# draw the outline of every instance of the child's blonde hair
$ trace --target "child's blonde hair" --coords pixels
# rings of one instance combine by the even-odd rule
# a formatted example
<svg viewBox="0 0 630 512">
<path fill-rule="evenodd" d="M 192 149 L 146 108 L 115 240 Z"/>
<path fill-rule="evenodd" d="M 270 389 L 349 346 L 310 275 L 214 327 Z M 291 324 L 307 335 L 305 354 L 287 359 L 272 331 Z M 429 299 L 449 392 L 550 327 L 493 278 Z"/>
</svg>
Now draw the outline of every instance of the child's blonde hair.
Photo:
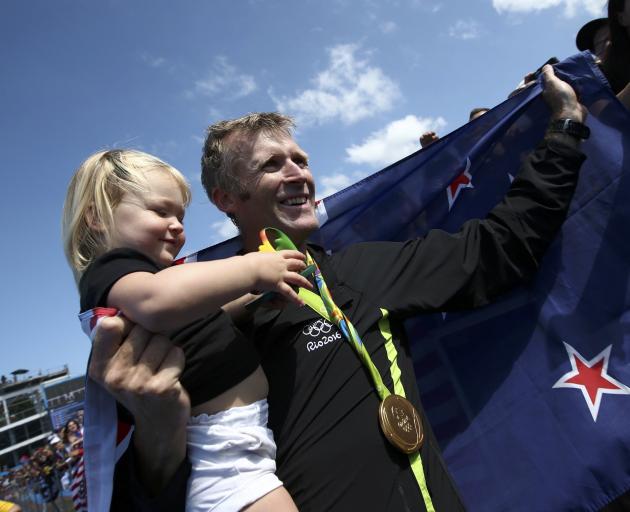
<svg viewBox="0 0 630 512">
<path fill-rule="evenodd" d="M 91 262 L 110 248 L 110 235 L 113 225 L 113 212 L 120 202 L 125 192 L 140 195 L 147 194 L 148 184 L 145 172 L 156 170 L 162 170 L 173 177 L 184 198 L 184 206 L 188 206 L 191 196 L 190 187 L 183 175 L 176 169 L 156 157 L 140 151 L 124 149 L 115 149 L 95 153 L 85 160 L 75 173 L 69 185 L 63 210 L 62 235 L 65 255 L 72 269 L 77 282 Z"/>
</svg>

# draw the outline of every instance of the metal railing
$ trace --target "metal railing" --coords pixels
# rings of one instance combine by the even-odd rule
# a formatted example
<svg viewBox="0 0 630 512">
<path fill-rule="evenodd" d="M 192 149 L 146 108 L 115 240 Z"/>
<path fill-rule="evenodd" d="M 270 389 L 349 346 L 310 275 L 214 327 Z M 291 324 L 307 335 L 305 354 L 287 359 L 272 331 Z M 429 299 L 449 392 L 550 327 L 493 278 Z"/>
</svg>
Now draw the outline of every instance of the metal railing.
<svg viewBox="0 0 630 512">
<path fill-rule="evenodd" d="M 19 378 L 16 376 L 12 378 L 5 376 L 5 380 L 0 382 L 0 393 L 9 391 L 13 388 L 26 386 L 31 383 L 34 384 L 57 377 L 63 376 L 69 374 L 69 370 L 67 365 L 44 370 L 39 370 L 36 372 L 30 372 Z"/>
</svg>

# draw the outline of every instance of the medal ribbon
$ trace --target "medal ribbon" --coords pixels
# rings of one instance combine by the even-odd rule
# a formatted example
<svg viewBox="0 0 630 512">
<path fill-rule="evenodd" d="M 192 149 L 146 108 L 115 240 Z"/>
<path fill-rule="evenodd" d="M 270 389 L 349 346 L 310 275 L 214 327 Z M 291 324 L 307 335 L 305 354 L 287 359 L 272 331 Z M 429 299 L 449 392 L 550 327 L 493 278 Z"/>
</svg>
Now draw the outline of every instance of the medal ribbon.
<svg viewBox="0 0 630 512">
<path fill-rule="evenodd" d="M 319 291 L 319 295 L 303 288 L 299 288 L 299 297 L 312 309 L 321 316 L 335 324 L 352 346 L 371 376 L 378 395 L 382 402 L 391 393 L 385 385 L 379 372 L 372 360 L 360 336 L 353 325 L 347 317 L 335 303 L 319 268 L 319 267 L 307 251 L 306 256 L 306 263 L 309 267 L 314 269 L 313 275 Z M 396 393 L 405 398 L 405 392 L 400 377 L 400 370 L 396 362 L 397 352 L 393 342 L 387 319 L 388 314 L 387 310 L 381 310 L 383 318 L 379 323 L 379 328 L 386 341 L 386 351 L 391 364 L 390 370 Z M 284 233 L 274 228 L 266 228 L 261 231 L 260 235 L 262 243 L 259 249 L 265 251 L 280 249 L 296 249 L 293 243 Z M 408 455 L 412 471 L 420 489 L 427 512 L 435 512 L 430 494 L 427 487 L 422 462 L 419 451 Z M 265 232 L 270 231 L 276 235 L 275 244 L 271 244 Z"/>
<path fill-rule="evenodd" d="M 320 295 L 316 294 L 300 287 L 299 295 L 309 307 L 330 321 L 336 324 L 353 347 L 370 374 L 381 401 L 391 394 L 382 379 L 358 333 L 351 322 L 335 303 L 317 264 L 307 251 L 307 265 L 315 267 L 314 276 Z M 380 310 L 384 318 L 378 323 L 382 334 L 386 340 L 386 347 L 388 358 L 391 364 L 390 369 L 396 393 L 405 398 L 405 392 L 400 377 L 400 370 L 396 362 L 397 352 L 393 342 L 387 319 L 388 314 L 385 310 Z M 429 493 L 423 468 L 422 460 L 418 451 L 408 455 L 412 471 L 420 489 L 427 512 L 435 512 L 431 497 Z M 324 308 L 326 315 L 322 312 Z"/>
<path fill-rule="evenodd" d="M 319 295 L 302 288 L 298 289 L 300 298 L 316 312 L 335 324 L 353 347 L 372 378 L 379 398 L 383 400 L 391 394 L 383 382 L 381 375 L 372 361 L 370 356 L 358 333 L 351 322 L 335 303 L 318 266 L 307 251 L 306 256 L 307 269 L 313 270 L 314 278 L 319 291 Z M 270 252 L 278 250 L 297 250 L 290 238 L 280 230 L 273 228 L 266 228 L 260 231 L 261 244 L 258 250 L 262 252 Z"/>
<path fill-rule="evenodd" d="M 314 278 L 320 294 L 319 297 L 315 294 L 302 289 L 300 291 L 300 296 L 307 304 L 318 312 L 321 308 L 310 306 L 313 301 L 319 299 L 323 303 L 329 320 L 333 322 L 340 330 L 344 336 L 351 344 L 362 362 L 367 369 L 372 379 L 380 399 L 383 400 L 392 393 L 386 387 L 378 370 L 374 364 L 360 336 L 353 325 L 347 317 L 334 302 L 326 283 L 317 264 L 307 251 L 306 258 L 307 265 L 313 265 L 315 269 L 314 274 Z"/>
</svg>

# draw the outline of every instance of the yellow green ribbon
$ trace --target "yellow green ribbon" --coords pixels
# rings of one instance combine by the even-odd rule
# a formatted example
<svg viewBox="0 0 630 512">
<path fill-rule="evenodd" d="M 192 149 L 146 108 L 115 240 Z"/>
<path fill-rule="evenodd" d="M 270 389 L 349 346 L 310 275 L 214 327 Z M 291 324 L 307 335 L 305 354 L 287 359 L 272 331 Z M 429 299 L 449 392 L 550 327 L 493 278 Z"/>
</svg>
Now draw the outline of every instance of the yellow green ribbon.
<svg viewBox="0 0 630 512">
<path fill-rule="evenodd" d="M 385 385 L 379 372 L 372 360 L 360 336 L 348 318 L 335 303 L 318 266 L 307 251 L 306 260 L 309 269 L 314 268 L 314 278 L 320 294 L 318 295 L 301 287 L 298 293 L 301 299 L 318 314 L 336 325 L 351 344 L 370 374 L 380 399 L 384 400 L 391 393 Z M 405 397 L 405 391 L 401 379 L 401 372 L 397 363 L 397 351 L 394 344 L 389 323 L 387 310 L 381 309 L 382 318 L 379 322 L 379 329 L 385 340 L 386 353 L 390 362 L 390 371 L 396 394 Z M 281 231 L 274 228 L 265 228 L 260 234 L 262 244 L 258 249 L 262 251 L 285 250 L 297 250 L 291 240 Z M 419 452 L 409 454 L 410 466 L 420 489 L 427 512 L 435 512 L 431 497 L 428 490 L 422 462 Z M 273 235 L 273 241 L 268 239 L 267 230 Z"/>
</svg>

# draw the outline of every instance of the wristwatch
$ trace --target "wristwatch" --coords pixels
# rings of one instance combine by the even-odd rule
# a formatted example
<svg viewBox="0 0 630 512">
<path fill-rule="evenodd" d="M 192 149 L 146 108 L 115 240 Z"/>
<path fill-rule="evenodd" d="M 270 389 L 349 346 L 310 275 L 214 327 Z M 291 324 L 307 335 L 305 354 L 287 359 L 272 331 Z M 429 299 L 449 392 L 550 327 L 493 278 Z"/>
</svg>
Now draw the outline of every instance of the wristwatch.
<svg viewBox="0 0 630 512">
<path fill-rule="evenodd" d="M 579 139 L 584 140 L 588 139 L 590 136 L 590 131 L 589 127 L 579 122 L 566 118 L 564 119 L 558 119 L 551 122 L 548 129 L 548 133 L 564 133 Z"/>
</svg>

